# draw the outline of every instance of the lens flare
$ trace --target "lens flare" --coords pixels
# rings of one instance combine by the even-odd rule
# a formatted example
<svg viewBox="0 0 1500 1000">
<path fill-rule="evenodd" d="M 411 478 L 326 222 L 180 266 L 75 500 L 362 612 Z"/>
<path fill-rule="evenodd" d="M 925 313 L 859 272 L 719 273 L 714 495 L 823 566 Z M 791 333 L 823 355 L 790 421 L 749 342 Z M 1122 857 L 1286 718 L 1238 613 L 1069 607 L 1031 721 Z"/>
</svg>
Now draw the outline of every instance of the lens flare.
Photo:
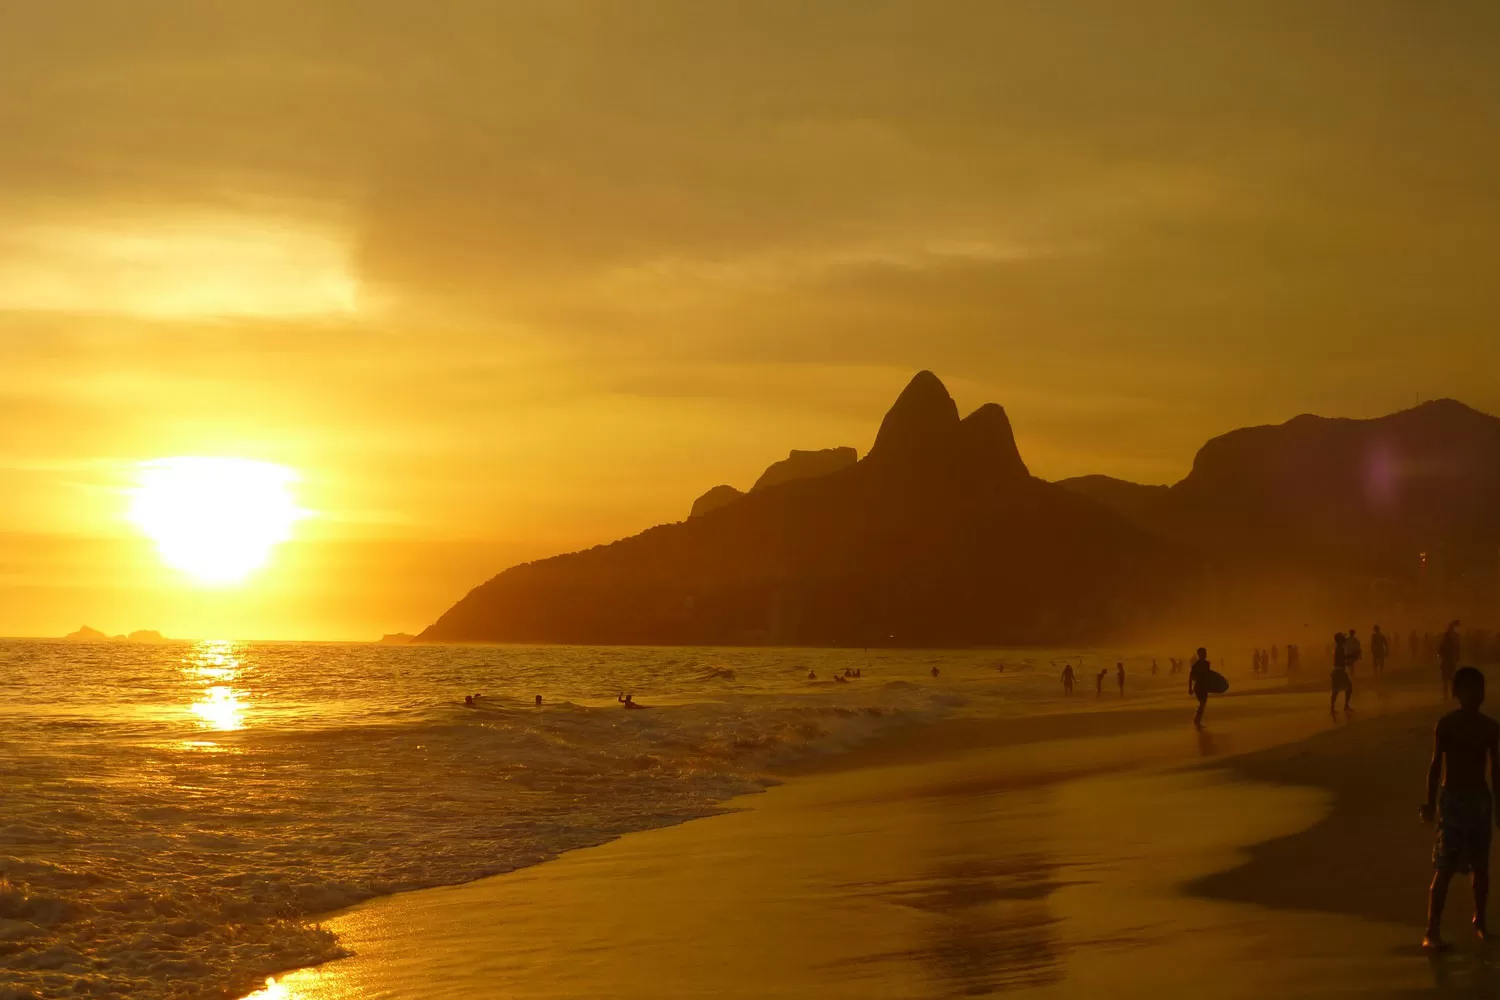
<svg viewBox="0 0 1500 1000">
<path fill-rule="evenodd" d="M 268 563 L 275 546 L 291 538 L 296 522 L 309 514 L 296 503 L 291 487 L 299 478 L 292 469 L 270 463 L 239 458 L 180 456 L 147 461 L 138 467 L 137 486 L 132 490 L 128 518 L 153 541 L 163 562 L 207 585 L 222 586 L 238 583 Z"/>
</svg>

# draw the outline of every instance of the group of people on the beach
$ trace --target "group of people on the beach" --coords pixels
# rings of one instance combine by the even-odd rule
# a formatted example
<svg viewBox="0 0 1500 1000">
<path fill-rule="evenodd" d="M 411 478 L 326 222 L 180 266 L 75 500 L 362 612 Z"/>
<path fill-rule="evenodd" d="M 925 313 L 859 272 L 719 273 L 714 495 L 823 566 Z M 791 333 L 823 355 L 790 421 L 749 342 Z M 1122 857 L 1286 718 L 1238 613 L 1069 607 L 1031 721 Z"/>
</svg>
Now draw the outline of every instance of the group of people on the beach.
<svg viewBox="0 0 1500 1000">
<path fill-rule="evenodd" d="M 1438 824 L 1432 856 L 1433 877 L 1430 885 L 1427 926 L 1422 945 L 1432 953 L 1449 949 L 1440 929 L 1450 881 L 1457 874 L 1471 874 L 1474 903 L 1473 929 L 1480 940 L 1488 940 L 1489 857 L 1494 828 L 1500 824 L 1500 814 L 1496 814 L 1493 787 L 1500 779 L 1500 724 L 1480 711 L 1485 698 L 1485 675 L 1475 666 L 1458 666 L 1465 645 L 1455 619 L 1434 642 L 1419 642 L 1414 631 L 1408 646 L 1415 660 L 1426 650 L 1436 655 L 1445 700 L 1456 698 L 1460 707 L 1442 716 L 1435 726 L 1433 753 L 1427 775 L 1425 800 L 1418 812 L 1423 822 Z M 1355 631 L 1336 633 L 1332 646 L 1330 712 L 1336 712 L 1340 696 L 1348 713 L 1353 690 L 1352 674 L 1365 653 Z M 1201 729 L 1213 673 L 1205 649 L 1200 648 L 1189 673 L 1189 690 L 1199 701 L 1193 724 Z M 1378 625 L 1370 636 L 1370 660 L 1374 675 L 1382 675 L 1392 646 Z M 1261 675 L 1276 657 L 1257 649 L 1252 668 Z M 1487 648 L 1482 641 L 1468 647 L 1483 656 Z M 1288 647 L 1288 668 L 1293 661 Z"/>
</svg>

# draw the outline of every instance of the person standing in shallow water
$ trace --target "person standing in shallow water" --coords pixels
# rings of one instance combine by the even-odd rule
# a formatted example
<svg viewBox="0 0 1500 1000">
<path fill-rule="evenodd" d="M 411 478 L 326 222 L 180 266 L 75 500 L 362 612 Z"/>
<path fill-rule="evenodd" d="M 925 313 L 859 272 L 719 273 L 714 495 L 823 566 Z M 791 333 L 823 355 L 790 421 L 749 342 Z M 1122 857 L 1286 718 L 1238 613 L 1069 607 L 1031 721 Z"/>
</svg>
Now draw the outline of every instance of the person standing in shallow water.
<svg viewBox="0 0 1500 1000">
<path fill-rule="evenodd" d="M 1201 729 L 1209 693 L 1207 685 L 1211 671 L 1211 666 L 1206 654 L 1206 648 L 1200 647 L 1188 673 L 1188 693 L 1197 699 L 1198 705 L 1193 722 L 1196 728 Z"/>
<path fill-rule="evenodd" d="M 1074 672 L 1071 664 L 1065 664 L 1061 676 L 1063 686 L 1065 695 L 1072 695 L 1075 681 Z"/>
<path fill-rule="evenodd" d="M 1123 662 L 1117 662 L 1116 672 L 1116 676 L 1119 692 L 1122 698 L 1125 692 L 1125 670 Z"/>
<path fill-rule="evenodd" d="M 1422 947 L 1436 952 L 1449 947 L 1441 935 L 1441 920 L 1450 881 L 1455 874 L 1471 873 L 1475 908 L 1472 924 L 1478 937 L 1488 940 L 1487 913 L 1490 845 L 1496 818 L 1491 783 L 1500 780 L 1500 723 L 1479 711 L 1485 696 L 1485 676 L 1475 667 L 1463 667 L 1453 677 L 1454 696 L 1460 701 L 1460 708 L 1444 716 L 1435 727 L 1434 751 L 1427 777 L 1427 797 L 1419 812 L 1424 822 L 1439 821 L 1433 853 L 1434 876 L 1430 887 L 1428 921 Z"/>
<path fill-rule="evenodd" d="M 1100 671 L 1096 677 L 1096 697 L 1102 697 L 1102 691 L 1103 683 L 1109 672 L 1106 667 Z"/>
</svg>

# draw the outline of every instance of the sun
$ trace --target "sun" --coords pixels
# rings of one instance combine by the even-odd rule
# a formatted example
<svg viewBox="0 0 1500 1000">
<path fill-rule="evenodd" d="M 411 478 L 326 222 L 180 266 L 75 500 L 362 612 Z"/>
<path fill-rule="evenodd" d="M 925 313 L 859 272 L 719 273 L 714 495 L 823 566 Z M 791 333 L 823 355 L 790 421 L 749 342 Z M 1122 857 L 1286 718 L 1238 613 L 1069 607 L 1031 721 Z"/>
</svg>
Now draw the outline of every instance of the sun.
<svg viewBox="0 0 1500 1000">
<path fill-rule="evenodd" d="M 280 465 L 243 458 L 182 456 L 143 461 L 137 468 L 137 484 L 132 490 L 128 518 L 155 543 L 162 561 L 207 585 L 224 586 L 240 582 L 268 563 L 275 546 L 291 538 L 296 522 L 309 514 L 296 503 L 291 487 L 300 479 L 294 470 Z"/>
</svg>

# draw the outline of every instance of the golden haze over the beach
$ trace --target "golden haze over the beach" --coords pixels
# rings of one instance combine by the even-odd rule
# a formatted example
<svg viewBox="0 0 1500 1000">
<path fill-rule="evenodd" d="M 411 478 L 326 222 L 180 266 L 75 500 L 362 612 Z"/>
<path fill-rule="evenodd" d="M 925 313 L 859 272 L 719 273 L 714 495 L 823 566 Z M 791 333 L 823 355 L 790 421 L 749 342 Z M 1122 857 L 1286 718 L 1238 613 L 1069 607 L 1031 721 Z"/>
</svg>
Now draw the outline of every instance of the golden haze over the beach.
<svg viewBox="0 0 1500 1000">
<path fill-rule="evenodd" d="M 1494 4 L 1194 5 L 845 4 L 396 4 L 125 5 L 10 3 L 0 19 L 0 525 L 0 634 L 61 634 L 82 625 L 190 636 L 361 638 L 422 627 L 474 584 L 513 562 L 610 540 L 685 514 L 694 497 L 719 482 L 744 487 L 790 448 L 868 447 L 881 412 L 916 369 L 937 370 L 964 407 L 1004 402 L 1031 472 L 1049 479 L 1098 471 L 1153 484 L 1181 478 L 1201 441 L 1221 431 L 1309 412 L 1368 417 L 1440 395 L 1500 411 L 1495 260 L 1500 249 L 1500 105 Z M 233 457 L 294 470 L 300 519 L 240 583 L 210 587 L 165 563 L 128 514 L 139 463 L 172 456 Z"/>
</svg>

